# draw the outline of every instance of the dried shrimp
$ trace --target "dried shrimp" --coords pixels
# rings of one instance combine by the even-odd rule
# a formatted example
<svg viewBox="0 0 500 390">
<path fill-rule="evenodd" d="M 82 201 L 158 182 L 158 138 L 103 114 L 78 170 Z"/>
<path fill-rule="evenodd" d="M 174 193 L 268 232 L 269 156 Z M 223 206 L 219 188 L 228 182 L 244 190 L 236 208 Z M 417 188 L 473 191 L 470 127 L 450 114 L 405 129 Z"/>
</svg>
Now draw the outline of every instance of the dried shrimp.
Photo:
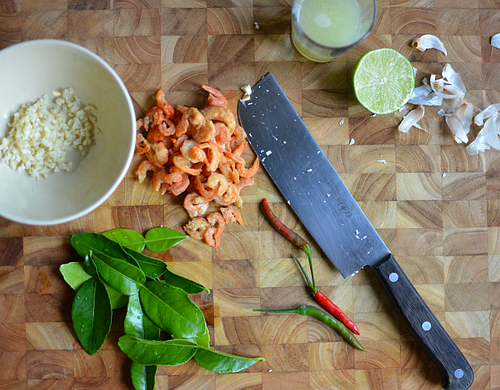
<svg viewBox="0 0 500 390">
<path fill-rule="evenodd" d="M 235 222 L 243 224 L 239 208 L 243 205 L 240 193 L 243 188 L 254 183 L 254 177 L 259 167 L 258 157 L 252 162 L 246 162 L 242 155 L 247 145 L 246 134 L 242 127 L 236 124 L 235 116 L 228 108 L 228 102 L 225 96 L 217 89 L 202 84 L 202 89 L 208 92 L 208 105 L 202 109 L 179 105 L 175 108 L 166 101 L 164 92 L 160 89 L 156 94 L 156 103 L 146 113 L 144 117 L 137 120 L 137 130 L 136 153 L 145 157 L 138 167 L 135 173 L 140 183 L 151 177 L 152 189 L 163 194 L 167 193 L 177 196 L 185 194 L 183 205 L 191 220 L 183 227 L 188 235 L 213 247 L 217 247 L 226 224 Z M 210 201 L 220 206 L 219 211 L 208 213 Z"/>
</svg>

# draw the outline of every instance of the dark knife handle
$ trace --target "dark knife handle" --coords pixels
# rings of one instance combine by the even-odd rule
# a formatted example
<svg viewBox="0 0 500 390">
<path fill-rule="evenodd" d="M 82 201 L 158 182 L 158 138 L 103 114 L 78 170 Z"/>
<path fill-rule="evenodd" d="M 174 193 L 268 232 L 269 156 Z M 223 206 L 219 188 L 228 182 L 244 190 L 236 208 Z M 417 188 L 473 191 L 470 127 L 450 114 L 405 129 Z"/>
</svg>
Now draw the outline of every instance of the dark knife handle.
<svg viewBox="0 0 500 390">
<path fill-rule="evenodd" d="M 415 339 L 434 362 L 441 374 L 443 388 L 449 390 L 464 390 L 469 388 L 473 382 L 474 376 L 472 369 L 466 359 L 423 300 L 402 270 L 394 257 L 391 255 L 372 267 L 383 284 L 401 317 Z"/>
</svg>

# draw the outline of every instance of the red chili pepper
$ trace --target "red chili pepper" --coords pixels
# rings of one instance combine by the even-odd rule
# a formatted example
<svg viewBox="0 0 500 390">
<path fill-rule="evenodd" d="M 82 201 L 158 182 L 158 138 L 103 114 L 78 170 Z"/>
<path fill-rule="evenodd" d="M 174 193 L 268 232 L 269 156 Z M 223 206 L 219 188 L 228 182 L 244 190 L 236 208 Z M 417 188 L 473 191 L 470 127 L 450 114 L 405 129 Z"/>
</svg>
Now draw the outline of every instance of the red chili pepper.
<svg viewBox="0 0 500 390">
<path fill-rule="evenodd" d="M 270 208 L 266 198 L 264 198 L 262 202 L 263 207 L 265 214 L 268 218 L 274 228 L 286 238 L 302 250 L 307 253 L 307 249 L 310 253 L 310 248 L 307 242 L 299 235 L 290 229 L 281 222 L 274 214 Z"/>
<path fill-rule="evenodd" d="M 282 235 L 304 252 L 308 256 L 311 272 L 311 276 L 314 286 L 314 275 L 312 267 L 311 254 L 311 249 L 308 243 L 299 235 L 290 229 L 279 220 L 274 214 L 270 208 L 266 198 L 264 198 L 262 202 L 263 209 L 266 216 L 273 227 Z M 313 288 L 310 282 L 309 285 Z"/>
<path fill-rule="evenodd" d="M 295 255 L 293 256 L 304 276 L 311 290 L 316 301 L 326 310 L 332 315 L 343 323 L 349 329 L 354 333 L 358 335 L 360 334 L 359 330 L 355 323 L 346 316 L 344 312 L 317 288 L 315 284 L 311 255 L 311 249 L 308 243 L 303 238 L 283 224 L 273 213 L 269 206 L 267 199 L 264 198 L 262 202 L 264 212 L 270 223 L 277 231 L 307 254 L 311 273 L 312 283 L 305 270 Z"/>
<path fill-rule="evenodd" d="M 341 321 L 344 325 L 354 333 L 360 335 L 359 330 L 355 323 L 346 316 L 344 312 L 327 297 L 318 289 L 314 296 L 316 300 L 322 307 L 336 318 Z"/>
</svg>

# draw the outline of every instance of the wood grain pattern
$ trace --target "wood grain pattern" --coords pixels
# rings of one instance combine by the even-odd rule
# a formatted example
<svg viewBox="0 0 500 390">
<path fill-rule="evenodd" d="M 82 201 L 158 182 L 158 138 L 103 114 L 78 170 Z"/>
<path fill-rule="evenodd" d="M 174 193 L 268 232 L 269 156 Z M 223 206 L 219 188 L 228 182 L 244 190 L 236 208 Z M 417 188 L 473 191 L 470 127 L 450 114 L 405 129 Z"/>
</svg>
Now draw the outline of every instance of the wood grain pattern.
<svg viewBox="0 0 500 390">
<path fill-rule="evenodd" d="M 0 49 L 22 41 L 43 38 L 62 39 L 77 43 L 98 54 L 117 71 L 132 96 L 137 116 L 142 116 L 154 100 L 156 90 L 162 87 L 169 102 L 202 107 L 206 98 L 199 85 L 208 84 L 225 92 L 234 111 L 241 95 L 240 86 L 253 83 L 271 70 L 352 194 L 394 254 L 407 275 L 470 362 L 476 375 L 472 389 L 489 390 L 500 389 L 500 152 L 495 150 L 469 157 L 463 144 L 456 144 L 436 107 L 429 107 L 421 124 L 428 132 L 412 129 L 406 134 L 396 131 L 403 113 L 373 117 L 353 98 L 350 85 L 351 71 L 361 55 L 374 48 L 391 46 L 406 56 L 417 70 L 417 83 L 432 73 L 439 73 L 447 61 L 462 75 L 468 90 L 466 98 L 480 108 L 500 101 L 500 51 L 490 45 L 490 36 L 499 32 L 500 1 L 494 0 L 378 0 L 378 19 L 372 35 L 358 46 L 329 64 L 315 64 L 298 55 L 290 40 L 290 0 L 4 0 L 0 2 Z M 366 352 L 354 351 L 332 330 L 313 319 L 295 315 L 269 315 L 251 311 L 255 308 L 284 308 L 314 303 L 290 254 L 305 257 L 270 227 L 260 212 L 259 201 L 266 196 L 278 216 L 307 239 L 311 239 L 263 170 L 257 175 L 257 184 L 243 192 L 245 225 L 228 227 L 217 250 L 189 239 L 165 253 L 153 254 L 178 272 L 204 284 L 211 290 L 194 298 L 207 319 L 212 346 L 227 352 L 263 357 L 267 360 L 235 375 L 213 374 L 191 362 L 177 367 L 160 367 L 157 377 L 157 390 L 311 389 L 404 390 L 441 388 L 437 370 L 406 330 L 370 268 L 344 280 L 312 241 L 317 284 L 357 322 Z M 187 218 L 179 199 L 154 193 L 147 183 L 138 184 L 133 173 L 140 159 L 135 158 L 122 184 L 102 206 L 78 220 L 55 226 L 26 226 L 0 218 L 0 389 L 131 389 L 130 363 L 117 347 L 124 311 L 118 311 L 107 341 L 95 356 L 88 356 L 77 341 L 71 322 L 72 291 L 63 281 L 57 268 L 75 257 L 68 240 L 72 234 L 83 231 L 102 232 L 119 226 L 143 232 L 161 225 L 181 230 Z M 448 56 L 434 50 L 419 53 L 409 45 L 414 38 L 425 33 L 437 35 L 447 47 Z M 480 129 L 474 125 L 470 133 L 475 136 Z"/>
</svg>

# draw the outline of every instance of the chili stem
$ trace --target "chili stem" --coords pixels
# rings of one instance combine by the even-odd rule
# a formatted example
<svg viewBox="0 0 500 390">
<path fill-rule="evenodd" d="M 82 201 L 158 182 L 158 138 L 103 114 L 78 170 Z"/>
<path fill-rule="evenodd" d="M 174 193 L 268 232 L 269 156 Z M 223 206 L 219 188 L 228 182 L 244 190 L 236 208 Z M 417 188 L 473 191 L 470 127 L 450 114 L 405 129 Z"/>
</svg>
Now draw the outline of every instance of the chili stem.
<svg viewBox="0 0 500 390">
<path fill-rule="evenodd" d="M 253 309 L 253 311 L 273 313 L 291 313 L 313 317 L 336 330 L 342 338 L 343 338 L 351 345 L 358 350 L 365 351 L 361 344 L 350 330 L 339 320 L 330 314 L 320 309 L 313 306 L 302 305 L 294 309 L 281 309 L 277 310 L 261 309 Z"/>
<path fill-rule="evenodd" d="M 317 290 L 314 284 L 312 284 L 304 268 L 298 259 L 294 254 L 293 257 L 300 269 L 301 269 L 302 273 L 306 280 L 309 286 L 313 291 L 314 292 Z"/>
<path fill-rule="evenodd" d="M 315 285 L 315 281 L 312 263 L 311 253 L 311 249 L 308 243 L 303 248 L 302 250 L 307 254 L 308 258 L 310 271 L 311 273 L 312 284 L 316 289 Z"/>
</svg>

